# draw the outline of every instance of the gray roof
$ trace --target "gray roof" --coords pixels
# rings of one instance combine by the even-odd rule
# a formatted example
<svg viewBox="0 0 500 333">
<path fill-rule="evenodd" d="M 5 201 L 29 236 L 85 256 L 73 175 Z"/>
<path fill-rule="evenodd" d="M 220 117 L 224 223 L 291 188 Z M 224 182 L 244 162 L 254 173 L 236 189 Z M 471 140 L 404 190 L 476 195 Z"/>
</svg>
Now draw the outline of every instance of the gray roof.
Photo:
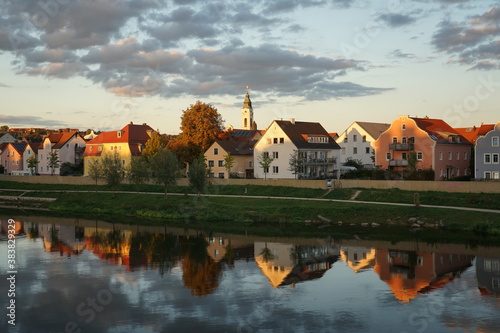
<svg viewBox="0 0 500 333">
<path fill-rule="evenodd" d="M 297 121 L 293 123 L 290 121 L 276 120 L 276 122 L 286 134 L 289 138 L 294 144 L 297 148 L 310 149 L 340 149 L 340 147 L 335 141 L 323 127 L 320 123 L 314 122 L 299 122 Z M 317 135 L 324 136 L 328 137 L 328 143 L 310 143 L 303 137 L 308 135 Z"/>
<path fill-rule="evenodd" d="M 382 123 L 366 122 L 362 122 L 356 121 L 356 123 L 366 131 L 374 140 L 378 139 L 379 136 L 390 127 L 390 124 Z"/>
<path fill-rule="evenodd" d="M 253 148 L 255 145 L 257 141 L 234 141 L 220 140 L 216 140 L 216 141 L 224 150 L 232 155 L 253 155 Z"/>
</svg>

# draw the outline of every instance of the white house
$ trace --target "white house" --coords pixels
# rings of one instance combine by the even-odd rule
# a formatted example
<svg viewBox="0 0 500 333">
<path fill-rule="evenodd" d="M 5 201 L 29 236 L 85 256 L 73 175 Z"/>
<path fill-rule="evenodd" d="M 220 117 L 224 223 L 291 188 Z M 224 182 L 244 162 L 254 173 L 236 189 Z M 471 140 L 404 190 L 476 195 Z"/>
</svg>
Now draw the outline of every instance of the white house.
<svg viewBox="0 0 500 333">
<path fill-rule="evenodd" d="M 254 173 L 256 178 L 286 179 L 301 178 L 313 179 L 316 178 L 326 178 L 335 177 L 339 168 L 338 160 L 340 149 L 339 145 L 337 144 L 320 123 L 312 122 L 297 122 L 293 119 L 289 120 L 274 120 L 267 129 L 265 133 L 256 144 L 254 148 Z M 264 170 L 259 162 L 263 155 L 270 156 L 273 160 L 268 170 Z M 292 154 L 296 156 L 294 165 L 298 166 L 296 172 L 291 170 L 296 168 L 291 167 L 291 159 Z"/>
<path fill-rule="evenodd" d="M 375 165 L 374 161 L 375 153 L 373 143 L 377 140 L 381 133 L 387 130 L 390 126 L 390 124 L 354 121 L 343 133 L 337 137 L 336 141 L 341 148 L 340 157 L 340 162 L 342 163 L 349 159 L 357 160 L 361 161 L 364 166 L 368 168 L 373 168 Z"/>
<path fill-rule="evenodd" d="M 45 137 L 42 142 L 38 151 L 38 158 L 39 162 L 38 167 L 38 172 L 45 175 L 50 174 L 52 170 L 49 166 L 49 153 L 54 152 L 58 153 L 59 166 L 66 162 L 74 164 L 80 163 L 83 159 L 83 152 L 85 148 L 85 141 L 79 133 L 75 131 L 69 132 L 61 132 L 53 133 Z M 55 168 L 54 173 L 59 176 L 60 168 Z"/>
</svg>

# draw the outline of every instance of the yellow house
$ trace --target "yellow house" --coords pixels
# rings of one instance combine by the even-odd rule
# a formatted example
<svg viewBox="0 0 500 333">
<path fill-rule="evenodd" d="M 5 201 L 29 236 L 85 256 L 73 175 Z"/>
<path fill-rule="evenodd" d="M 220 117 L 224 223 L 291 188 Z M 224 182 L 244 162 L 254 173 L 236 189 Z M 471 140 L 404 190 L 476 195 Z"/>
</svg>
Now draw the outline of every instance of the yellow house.
<svg viewBox="0 0 500 333">
<path fill-rule="evenodd" d="M 253 148 L 256 142 L 257 141 L 232 141 L 216 140 L 208 150 L 204 153 L 210 170 L 210 178 L 229 178 L 228 171 L 224 166 L 224 160 L 227 155 L 230 154 L 235 158 L 230 172 L 240 178 L 253 178 L 254 164 Z"/>
<path fill-rule="evenodd" d="M 150 138 L 154 130 L 150 126 L 145 123 L 141 125 L 133 124 L 132 122 L 120 130 L 116 131 L 103 132 L 88 142 L 87 142 L 84 154 L 84 175 L 89 176 L 89 166 L 93 163 L 99 163 L 104 156 L 110 155 L 119 157 L 124 167 L 127 167 L 134 156 L 140 156 L 146 143 Z"/>
</svg>

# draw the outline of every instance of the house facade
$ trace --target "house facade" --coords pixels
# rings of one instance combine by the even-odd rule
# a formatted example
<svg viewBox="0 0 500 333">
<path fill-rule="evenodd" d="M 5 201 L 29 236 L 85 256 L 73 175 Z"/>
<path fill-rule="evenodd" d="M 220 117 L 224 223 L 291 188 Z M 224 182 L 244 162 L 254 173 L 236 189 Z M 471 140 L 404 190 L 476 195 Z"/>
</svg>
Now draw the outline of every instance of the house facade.
<svg viewBox="0 0 500 333">
<path fill-rule="evenodd" d="M 375 150 L 373 145 L 380 135 L 389 128 L 390 124 L 367 122 L 362 122 L 356 121 L 349 126 L 344 132 L 339 135 L 336 141 L 341 148 L 340 157 L 340 163 L 346 162 L 348 159 L 359 160 L 367 168 L 371 168 L 375 167 L 374 156 L 375 158 Z"/>
<path fill-rule="evenodd" d="M 38 167 L 38 172 L 43 175 L 49 175 L 53 173 L 49 163 L 50 153 L 57 153 L 59 162 L 59 167 L 54 169 L 54 174 L 58 175 L 60 171 L 60 166 L 64 163 L 79 164 L 82 160 L 82 154 L 85 147 L 85 141 L 78 131 L 71 131 L 67 132 L 58 132 L 49 134 L 43 139 L 38 151 L 38 158 L 39 162 Z"/>
<path fill-rule="evenodd" d="M 27 172 L 31 175 L 39 173 L 38 172 L 38 164 L 35 165 L 34 168 L 30 168 L 29 165 L 29 159 L 33 156 L 37 158 L 37 153 L 39 144 L 37 143 L 27 143 L 23 155 L 23 170 Z"/>
<path fill-rule="evenodd" d="M 233 164 L 230 171 L 232 174 L 239 178 L 254 178 L 254 162 L 253 149 L 257 141 L 238 141 L 216 140 L 204 154 L 210 171 L 209 172 L 210 178 L 229 178 L 228 170 L 224 166 L 224 161 L 226 157 L 229 154 L 234 157 Z"/>
<path fill-rule="evenodd" d="M 12 143 L 16 142 L 16 139 L 10 133 L 6 132 L 2 133 L 0 133 L 0 144 L 5 143 Z"/>
<path fill-rule="evenodd" d="M 414 168 L 418 170 L 423 169 L 433 169 L 435 174 L 435 180 L 448 179 L 456 177 L 470 175 L 470 165 L 471 143 L 445 122 L 439 119 L 420 118 L 405 116 L 399 116 L 390 126 L 374 143 L 375 153 L 375 162 L 378 168 L 396 170 L 407 170 L 411 168 L 411 155 L 415 155 Z"/>
<path fill-rule="evenodd" d="M 8 143 L 4 143 L 0 145 L 0 149 L 1 151 L 0 156 L 5 175 L 6 174 L 11 174 L 17 171 L 24 171 L 24 161 L 23 157 L 25 149 L 26 149 L 27 143 L 24 142 Z"/>
<path fill-rule="evenodd" d="M 255 178 L 288 179 L 300 178 L 307 179 L 335 177 L 338 173 L 339 169 L 338 161 L 339 157 L 340 147 L 319 123 L 309 122 L 297 122 L 293 119 L 289 120 L 276 120 L 271 123 L 264 134 L 255 145 L 254 152 Z M 259 164 L 260 159 L 264 155 L 272 158 L 273 160 L 267 171 Z M 295 156 L 295 163 L 296 168 L 291 167 L 292 156 Z"/>
<path fill-rule="evenodd" d="M 124 169 L 129 165 L 132 158 L 140 156 L 145 145 L 154 131 L 150 126 L 145 123 L 141 125 L 131 123 L 117 131 L 103 132 L 91 140 L 87 142 L 84 154 L 84 175 L 89 176 L 89 166 L 93 163 L 99 163 L 106 156 L 117 156 L 122 162 Z"/>
<path fill-rule="evenodd" d="M 498 122 L 491 131 L 476 139 L 475 156 L 475 178 L 489 180 L 491 179 L 496 180 L 500 180 L 500 122 Z"/>
</svg>

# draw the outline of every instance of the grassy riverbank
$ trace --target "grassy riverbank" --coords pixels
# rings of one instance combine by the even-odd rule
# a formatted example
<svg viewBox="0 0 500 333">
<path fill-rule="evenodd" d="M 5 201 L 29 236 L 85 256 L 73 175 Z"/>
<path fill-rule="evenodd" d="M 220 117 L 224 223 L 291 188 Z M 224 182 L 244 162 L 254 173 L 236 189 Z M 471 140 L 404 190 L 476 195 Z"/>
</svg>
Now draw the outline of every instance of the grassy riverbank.
<svg viewBox="0 0 500 333">
<path fill-rule="evenodd" d="M 150 185 L 138 187 L 131 185 L 121 185 L 113 189 L 106 186 L 86 186 L 30 184 L 11 182 L 0 182 L 0 188 L 9 190 L 0 191 L 0 195 L 20 195 L 15 190 L 37 190 L 23 195 L 31 197 L 52 197 L 58 199 L 54 202 L 18 202 L 23 206 L 33 206 L 66 213 L 127 216 L 132 217 L 176 221 L 181 224 L 185 223 L 216 227 L 245 228 L 251 225 L 268 226 L 274 225 L 291 231 L 303 227 L 327 232 L 338 227 L 341 220 L 343 226 L 359 226 L 365 223 L 376 223 L 382 226 L 408 226 L 408 219 L 414 217 L 432 227 L 442 221 L 448 231 L 468 231 L 478 235 L 500 235 L 500 214 L 432 208 L 365 204 L 356 203 L 282 199 L 271 199 L 266 197 L 299 197 L 303 198 L 350 199 L 357 189 L 342 189 L 329 192 L 319 189 L 311 189 L 261 186 L 212 186 L 206 191 L 210 194 L 253 196 L 263 196 L 262 198 L 189 196 L 190 189 L 185 187 L 171 187 L 168 192 L 186 194 L 167 196 L 135 193 L 139 191 L 148 193 L 162 192 L 162 187 Z M 431 192 L 419 192 L 420 204 L 434 204 L 480 208 L 499 209 L 500 195 L 492 194 L 474 194 Z M 356 200 L 410 203 L 414 200 L 414 192 L 395 190 L 378 190 L 360 189 Z M 50 192 L 50 191 L 91 191 L 86 193 L 72 193 Z M 93 192 L 97 191 L 126 191 L 131 193 Z"/>
</svg>

